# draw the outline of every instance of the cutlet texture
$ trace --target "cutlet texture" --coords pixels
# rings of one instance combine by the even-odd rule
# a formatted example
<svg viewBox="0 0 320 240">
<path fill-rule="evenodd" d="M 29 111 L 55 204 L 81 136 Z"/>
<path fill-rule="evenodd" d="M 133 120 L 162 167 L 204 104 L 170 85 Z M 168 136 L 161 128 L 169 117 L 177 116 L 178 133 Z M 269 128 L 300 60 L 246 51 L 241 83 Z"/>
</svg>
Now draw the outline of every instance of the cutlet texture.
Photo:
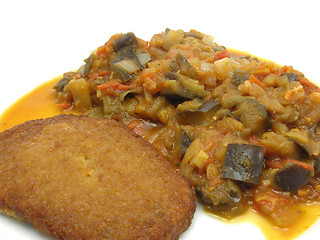
<svg viewBox="0 0 320 240">
<path fill-rule="evenodd" d="M 57 239 L 176 239 L 190 225 L 195 210 L 194 193 L 189 181 L 176 172 L 157 152 L 151 145 L 136 135 L 128 128 L 116 121 L 71 115 L 60 115 L 51 118 L 29 121 L 0 133 L 0 209 L 5 213 L 27 222 L 31 222 L 35 228 Z"/>
</svg>

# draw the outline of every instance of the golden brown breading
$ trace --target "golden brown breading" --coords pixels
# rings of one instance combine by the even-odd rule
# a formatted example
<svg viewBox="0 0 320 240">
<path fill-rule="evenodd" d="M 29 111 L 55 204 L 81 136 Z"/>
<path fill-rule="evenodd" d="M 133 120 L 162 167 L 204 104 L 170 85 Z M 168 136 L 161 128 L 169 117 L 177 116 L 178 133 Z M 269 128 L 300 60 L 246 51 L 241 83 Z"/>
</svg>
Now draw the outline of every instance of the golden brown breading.
<svg viewBox="0 0 320 240">
<path fill-rule="evenodd" d="M 50 118 L 30 121 L 0 133 L 0 208 L 4 212 L 31 223 L 39 230 L 57 239 L 176 239 L 190 225 L 195 209 L 194 192 L 189 181 L 176 172 L 157 152 L 151 145 L 136 135 L 128 128 L 116 121 L 71 115 L 61 115 Z"/>
</svg>

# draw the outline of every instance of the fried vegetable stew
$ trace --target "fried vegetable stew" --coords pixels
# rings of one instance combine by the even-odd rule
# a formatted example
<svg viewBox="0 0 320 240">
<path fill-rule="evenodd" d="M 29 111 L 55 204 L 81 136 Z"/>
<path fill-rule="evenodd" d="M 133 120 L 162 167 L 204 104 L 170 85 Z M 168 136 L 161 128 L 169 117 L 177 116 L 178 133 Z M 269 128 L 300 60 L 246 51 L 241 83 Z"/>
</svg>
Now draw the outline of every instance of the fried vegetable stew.
<svg viewBox="0 0 320 240">
<path fill-rule="evenodd" d="M 230 219 L 244 213 L 248 208 L 252 208 L 279 227 L 288 227 L 299 215 L 297 209 L 298 204 L 317 203 L 320 199 L 320 124 L 320 89 L 305 78 L 303 74 L 289 66 L 281 67 L 272 62 L 260 60 L 251 56 L 240 56 L 213 41 L 212 37 L 194 30 L 188 32 L 167 29 L 163 33 L 155 34 L 149 42 L 139 39 L 132 33 L 114 35 L 102 46 L 93 51 L 77 71 L 65 73 L 60 81 L 54 87 L 58 104 L 64 111 L 72 111 L 93 116 L 115 119 L 125 124 L 149 142 L 175 167 L 192 182 L 201 201 L 219 216 Z"/>
</svg>

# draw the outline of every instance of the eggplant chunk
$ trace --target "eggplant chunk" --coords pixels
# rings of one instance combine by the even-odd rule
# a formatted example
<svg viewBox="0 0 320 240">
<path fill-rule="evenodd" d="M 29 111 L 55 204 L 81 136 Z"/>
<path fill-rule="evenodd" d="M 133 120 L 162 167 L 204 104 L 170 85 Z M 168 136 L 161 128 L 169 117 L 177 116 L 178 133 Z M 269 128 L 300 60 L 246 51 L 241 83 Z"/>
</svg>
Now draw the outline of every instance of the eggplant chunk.
<svg viewBox="0 0 320 240">
<path fill-rule="evenodd" d="M 184 37 L 192 37 L 197 39 L 202 40 L 204 36 L 202 33 L 196 31 L 192 31 L 192 30 L 188 32 L 186 32 L 184 33 Z"/>
<path fill-rule="evenodd" d="M 203 98 L 205 94 L 205 89 L 203 84 L 200 84 L 198 80 L 195 80 L 177 73 L 171 72 L 165 73 L 166 81 L 164 82 L 164 86 L 160 93 L 165 96 L 169 97 L 170 98 L 179 98 L 192 99 L 197 97 L 199 98 Z"/>
<path fill-rule="evenodd" d="M 284 73 L 280 75 L 283 76 L 287 76 L 289 81 L 291 82 L 294 81 L 298 81 L 299 77 L 297 74 L 293 73 Z"/>
<path fill-rule="evenodd" d="M 200 200 L 204 203 L 209 206 L 210 210 L 214 212 L 222 217 L 226 219 L 231 219 L 235 217 L 240 215 L 247 210 L 247 205 L 244 199 L 243 194 L 239 186 L 234 182 L 230 180 L 224 180 L 220 185 L 213 189 L 205 185 L 197 184 L 196 189 L 196 193 Z"/>
<path fill-rule="evenodd" d="M 121 48 L 117 53 L 117 58 L 112 61 L 111 64 L 115 64 L 117 62 L 121 61 L 125 59 L 129 59 L 135 61 L 138 66 L 142 68 L 143 67 L 138 59 L 136 55 L 137 51 L 135 51 L 134 46 L 128 46 Z"/>
<path fill-rule="evenodd" d="M 297 128 L 293 128 L 295 129 L 292 129 L 284 135 L 287 137 L 294 142 L 295 142 L 298 147 L 299 147 L 303 154 L 304 155 L 311 157 L 314 157 L 319 155 L 319 145 L 313 140 L 311 138 L 310 140 L 308 135 L 309 135 L 308 131 L 305 131 Z"/>
<path fill-rule="evenodd" d="M 121 77 L 124 82 L 125 82 L 133 78 L 136 74 L 139 71 L 143 68 L 136 56 L 135 51 L 133 46 L 125 46 L 120 49 L 117 54 L 118 54 L 117 58 L 110 62 L 110 64 L 113 68 Z"/>
<path fill-rule="evenodd" d="M 129 74 L 131 74 L 136 72 L 141 69 L 140 68 L 136 63 L 134 60 L 129 59 L 125 59 L 115 63 L 114 66 L 115 68 L 120 69 L 128 73 Z"/>
<path fill-rule="evenodd" d="M 233 144 L 228 144 L 223 166 L 221 172 L 223 178 L 231 179 L 254 184 L 260 184 L 261 180 L 261 175 L 263 166 L 263 162 L 265 150 L 265 147 L 258 145 L 239 143 L 231 143 Z"/>
<path fill-rule="evenodd" d="M 85 64 L 84 68 L 82 69 L 81 73 L 83 77 L 87 76 L 88 72 L 89 73 L 91 66 L 93 62 L 96 57 L 96 55 L 95 54 L 91 54 L 88 58 L 84 60 Z"/>
<path fill-rule="evenodd" d="M 318 174 L 320 171 L 320 157 L 313 157 L 309 159 L 302 161 L 304 162 L 311 165 L 313 167 L 314 171 L 314 175 Z"/>
<path fill-rule="evenodd" d="M 213 100 L 209 100 L 209 101 L 203 103 L 199 108 L 195 109 L 185 110 L 177 113 L 176 117 L 179 124 L 184 125 L 191 125 L 200 124 L 212 118 L 214 114 L 220 105 L 218 101 Z"/>
<path fill-rule="evenodd" d="M 198 74 L 197 73 L 196 69 L 191 65 L 182 53 L 180 50 L 175 57 L 170 63 L 169 66 L 170 66 L 170 70 L 174 72 L 178 72 L 183 75 L 191 78 L 196 79 Z"/>
<path fill-rule="evenodd" d="M 311 170 L 304 168 L 298 164 L 294 163 L 291 163 L 276 171 L 273 176 L 273 180 L 272 183 L 274 187 L 278 190 L 286 192 L 295 193 L 298 189 L 307 184 L 310 178 L 313 174 Z"/>
<path fill-rule="evenodd" d="M 234 113 L 245 126 L 251 129 L 253 133 L 259 134 L 263 133 L 269 128 L 270 124 L 267 112 L 264 106 L 257 101 L 257 100 L 249 98 L 247 98 L 240 103 L 238 108 Z"/>
<path fill-rule="evenodd" d="M 233 73 L 232 79 L 232 83 L 237 87 L 242 84 L 247 80 L 250 78 L 250 73 L 244 70 L 240 69 L 235 69 Z"/>
<path fill-rule="evenodd" d="M 312 160 L 312 165 L 314 168 L 315 175 L 316 174 L 320 172 L 320 158 L 318 157 Z"/>
<path fill-rule="evenodd" d="M 124 70 L 115 66 L 114 67 L 115 71 L 120 75 L 123 82 L 126 82 L 132 79 L 135 75 L 136 74 L 131 73 L 131 74 Z"/>
<path fill-rule="evenodd" d="M 138 64 L 138 59 L 136 58 L 134 46 L 128 46 L 121 48 L 118 52 L 118 57 L 114 62 L 123 60 L 124 59 L 130 59 L 136 61 Z"/>
<path fill-rule="evenodd" d="M 137 51 L 136 49 L 135 55 L 137 59 L 142 66 L 146 66 L 146 64 L 152 60 L 152 57 L 149 53 L 138 49 Z"/>
<path fill-rule="evenodd" d="M 118 51 L 124 47 L 129 46 L 133 46 L 133 45 L 137 46 L 138 44 L 136 37 L 133 32 L 130 32 L 123 35 L 118 39 L 113 42 L 113 46 L 115 51 L 117 52 Z"/>
<path fill-rule="evenodd" d="M 66 73 L 65 73 L 61 79 L 55 84 L 53 88 L 58 92 L 62 92 L 65 86 L 69 85 L 68 84 L 73 78 L 76 74 L 76 72 L 68 72 Z"/>
<path fill-rule="evenodd" d="M 183 156 L 190 145 L 191 145 L 192 141 L 185 132 L 186 131 L 182 130 L 182 138 L 181 149 Z"/>
</svg>

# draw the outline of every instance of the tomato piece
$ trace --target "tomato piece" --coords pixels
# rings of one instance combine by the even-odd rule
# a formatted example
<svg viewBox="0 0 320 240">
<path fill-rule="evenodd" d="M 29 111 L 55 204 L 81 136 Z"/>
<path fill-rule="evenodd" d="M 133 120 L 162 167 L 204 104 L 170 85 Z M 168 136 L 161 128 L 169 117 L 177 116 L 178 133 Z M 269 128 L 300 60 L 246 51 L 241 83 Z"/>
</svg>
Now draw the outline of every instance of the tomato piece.
<svg viewBox="0 0 320 240">
<path fill-rule="evenodd" d="M 229 53 L 228 50 L 224 50 L 216 54 L 216 59 L 219 60 L 224 58 L 229 57 Z"/>
<path fill-rule="evenodd" d="M 300 216 L 300 212 L 294 204 L 286 197 L 282 195 L 271 190 L 266 191 L 257 193 L 254 197 L 255 206 L 256 210 L 264 215 L 276 226 L 281 228 L 285 228 L 289 226 L 295 222 Z"/>
</svg>

